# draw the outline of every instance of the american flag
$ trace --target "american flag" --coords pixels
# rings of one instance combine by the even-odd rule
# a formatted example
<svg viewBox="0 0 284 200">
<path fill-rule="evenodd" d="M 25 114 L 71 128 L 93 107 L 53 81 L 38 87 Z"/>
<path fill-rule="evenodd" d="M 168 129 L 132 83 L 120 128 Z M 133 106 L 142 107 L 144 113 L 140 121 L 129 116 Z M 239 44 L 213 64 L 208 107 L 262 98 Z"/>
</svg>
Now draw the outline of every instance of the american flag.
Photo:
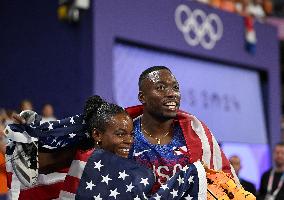
<svg viewBox="0 0 284 200">
<path fill-rule="evenodd" d="M 155 178 L 152 171 L 128 159 L 122 158 L 108 152 L 101 150 L 96 150 L 88 159 L 84 156 L 79 160 L 74 160 L 65 181 L 66 186 L 60 194 L 60 199 L 66 200 L 77 199 L 93 199 L 97 200 L 108 199 L 112 200 L 117 199 L 130 199 L 139 200 L 150 199 L 154 200 L 171 199 L 201 200 L 206 198 L 207 193 L 206 176 L 204 168 L 200 162 L 188 165 L 176 174 L 154 194 L 149 193 L 155 181 Z"/>
<path fill-rule="evenodd" d="M 244 16 L 245 33 L 245 48 L 250 54 L 254 54 L 256 53 L 256 49 L 257 41 L 256 33 L 254 25 L 255 22 L 254 17 L 250 16 L 246 16 L 245 18 Z"/>
<path fill-rule="evenodd" d="M 55 149 L 71 147 L 78 143 L 83 139 L 90 137 L 86 130 L 86 124 L 84 120 L 83 115 L 77 115 L 60 120 L 45 122 L 42 121 L 42 117 L 36 113 L 32 111 L 25 111 L 19 114 L 26 117 L 26 121 L 31 122 L 26 124 L 11 124 L 7 126 L 5 131 L 8 138 L 9 139 L 14 142 L 25 143 L 31 143 L 31 141 L 38 141 L 39 145 L 39 148 L 45 151 L 53 150 Z M 12 143 L 8 149 L 8 155 L 13 149 L 14 145 Z"/>
<path fill-rule="evenodd" d="M 31 197 L 35 198 L 38 200 L 44 200 L 51 199 L 54 197 L 58 197 L 60 188 L 61 188 L 67 172 L 56 172 L 48 174 L 38 174 L 38 149 L 45 151 L 51 151 L 69 147 L 77 144 L 89 136 L 86 130 L 86 125 L 82 115 L 77 115 L 60 120 L 45 122 L 43 123 L 41 116 L 32 111 L 25 111 L 20 114 L 27 122 L 27 124 L 11 124 L 6 127 L 5 132 L 8 140 L 8 144 L 6 154 L 6 167 L 8 178 L 9 194 L 8 193 L 9 199 L 32 199 Z"/>
</svg>

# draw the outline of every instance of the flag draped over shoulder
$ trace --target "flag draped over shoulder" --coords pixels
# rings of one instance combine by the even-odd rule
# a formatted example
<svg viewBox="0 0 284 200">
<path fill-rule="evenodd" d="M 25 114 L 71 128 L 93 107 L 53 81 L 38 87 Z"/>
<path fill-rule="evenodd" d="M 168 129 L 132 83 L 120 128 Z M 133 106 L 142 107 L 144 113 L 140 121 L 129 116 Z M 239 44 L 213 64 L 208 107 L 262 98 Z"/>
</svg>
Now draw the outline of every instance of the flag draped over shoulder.
<svg viewBox="0 0 284 200">
<path fill-rule="evenodd" d="M 212 169 L 217 170 L 221 170 L 227 173 L 231 173 L 234 177 L 235 181 L 239 184 L 237 185 L 240 186 L 239 181 L 234 171 L 224 153 L 220 147 L 216 139 L 205 123 L 204 123 L 198 119 L 193 115 L 183 111 L 179 110 L 177 114 L 177 119 L 182 130 L 183 135 L 186 142 L 186 146 L 187 150 L 186 153 L 190 159 L 190 163 L 193 163 L 199 160 L 203 161 L 205 165 Z M 133 119 L 137 118 L 143 114 L 143 106 L 139 105 L 137 106 L 130 107 L 125 110 L 130 114 Z"/>
<path fill-rule="evenodd" d="M 155 181 L 155 178 L 152 171 L 132 161 L 102 150 L 95 150 L 87 160 L 85 154 L 79 156 L 73 161 L 64 183 L 63 191 L 61 191 L 59 199 L 65 200 L 80 199 L 93 199 L 97 200 L 108 199 L 133 199 L 137 200 L 148 199 L 156 200 L 163 199 L 173 199 L 202 200 L 206 199 L 207 192 L 206 175 L 204 168 L 199 161 L 184 167 L 181 171 L 177 173 L 153 195 L 150 191 Z"/>
</svg>

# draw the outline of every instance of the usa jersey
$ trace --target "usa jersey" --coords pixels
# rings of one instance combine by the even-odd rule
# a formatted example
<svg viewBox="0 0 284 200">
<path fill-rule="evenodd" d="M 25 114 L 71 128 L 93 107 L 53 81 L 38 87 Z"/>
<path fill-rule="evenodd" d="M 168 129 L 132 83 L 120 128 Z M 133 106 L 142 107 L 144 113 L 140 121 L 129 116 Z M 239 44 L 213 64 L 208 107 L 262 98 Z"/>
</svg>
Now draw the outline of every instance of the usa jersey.
<svg viewBox="0 0 284 200">
<path fill-rule="evenodd" d="M 161 145 L 152 144 L 146 139 L 141 130 L 141 119 L 139 116 L 134 122 L 134 142 L 129 157 L 134 160 L 138 163 L 149 168 L 154 172 L 156 179 L 152 192 L 156 192 L 159 187 L 163 184 L 167 182 L 174 174 L 182 169 L 185 165 L 189 164 L 189 158 L 186 152 L 187 152 L 186 143 L 180 127 L 178 123 L 174 123 L 174 132 L 172 140 L 169 144 Z"/>
</svg>

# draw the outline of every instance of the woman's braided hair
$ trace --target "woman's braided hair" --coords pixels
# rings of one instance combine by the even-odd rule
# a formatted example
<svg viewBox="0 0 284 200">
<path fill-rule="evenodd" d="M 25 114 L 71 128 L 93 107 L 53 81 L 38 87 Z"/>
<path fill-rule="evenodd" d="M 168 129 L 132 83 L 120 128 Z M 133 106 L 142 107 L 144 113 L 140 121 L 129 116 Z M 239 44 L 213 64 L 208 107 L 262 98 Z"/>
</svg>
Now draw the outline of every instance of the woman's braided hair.
<svg viewBox="0 0 284 200">
<path fill-rule="evenodd" d="M 115 104 L 109 103 L 104 100 L 99 96 L 95 95 L 88 98 L 85 104 L 83 116 L 87 126 L 87 131 L 89 134 L 91 136 L 93 131 L 95 128 L 100 131 L 104 133 L 106 129 L 108 124 L 108 122 L 112 119 L 110 118 L 114 116 L 121 113 L 127 113 L 123 108 Z M 87 150 L 92 148 L 95 146 L 95 142 L 93 138 L 89 137 L 89 138 L 83 140 L 79 143 L 78 148 L 82 150 Z"/>
<path fill-rule="evenodd" d="M 87 130 L 89 134 L 91 134 L 95 128 L 103 132 L 105 131 L 109 121 L 110 121 L 110 118 L 118 114 L 123 113 L 127 113 L 123 108 L 115 104 L 109 103 L 104 100 L 100 97 L 100 96 L 96 95 L 88 98 L 85 105 L 84 110 L 84 118 L 86 122 L 87 126 Z"/>
</svg>

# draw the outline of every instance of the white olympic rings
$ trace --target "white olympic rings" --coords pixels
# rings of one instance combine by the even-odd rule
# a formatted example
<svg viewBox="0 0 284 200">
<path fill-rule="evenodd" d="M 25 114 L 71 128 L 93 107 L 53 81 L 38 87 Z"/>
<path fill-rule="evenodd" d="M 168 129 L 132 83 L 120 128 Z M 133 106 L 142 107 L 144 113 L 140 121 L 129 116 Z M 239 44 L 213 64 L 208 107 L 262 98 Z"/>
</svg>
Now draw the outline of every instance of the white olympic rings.
<svg viewBox="0 0 284 200">
<path fill-rule="evenodd" d="M 203 10 L 198 9 L 192 10 L 186 5 L 182 4 L 176 8 L 175 13 L 175 22 L 178 29 L 182 32 L 187 43 L 191 46 L 195 46 L 199 44 L 204 48 L 209 50 L 213 48 L 218 40 L 220 40 L 223 34 L 223 24 L 219 16 L 214 13 L 210 13 L 207 17 Z M 183 20 L 183 16 L 186 18 Z M 215 22 L 215 27 L 214 25 Z"/>
</svg>

